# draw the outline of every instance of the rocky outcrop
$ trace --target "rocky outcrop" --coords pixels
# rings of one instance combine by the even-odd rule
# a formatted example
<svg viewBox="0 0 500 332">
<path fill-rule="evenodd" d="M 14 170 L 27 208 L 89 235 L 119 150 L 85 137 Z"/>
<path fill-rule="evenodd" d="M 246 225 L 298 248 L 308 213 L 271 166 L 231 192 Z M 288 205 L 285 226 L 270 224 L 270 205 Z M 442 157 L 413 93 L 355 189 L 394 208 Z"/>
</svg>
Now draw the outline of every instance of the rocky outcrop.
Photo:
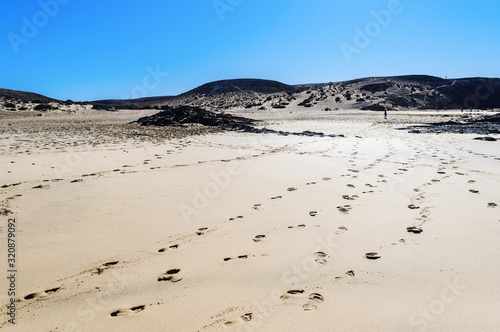
<svg viewBox="0 0 500 332">
<path fill-rule="evenodd" d="M 181 106 L 176 108 L 166 107 L 163 111 L 151 116 L 141 118 L 136 122 L 142 125 L 153 126 L 180 126 L 192 124 L 196 124 L 213 127 L 217 127 L 224 130 L 229 130 L 242 131 L 250 129 L 255 122 L 255 121 L 247 118 L 237 117 L 227 114 L 220 114 L 202 109 L 198 107 Z"/>
<path fill-rule="evenodd" d="M 441 122 L 424 125 L 411 126 L 403 129 L 407 130 L 411 133 L 446 133 L 469 134 L 489 135 L 492 134 L 500 134 L 500 113 L 497 114 L 474 117 L 464 115 L 461 121 L 451 121 Z M 484 137 L 479 140 L 494 141 L 497 139 L 491 138 L 484 138 Z"/>
<path fill-rule="evenodd" d="M 158 113 L 151 116 L 141 118 L 135 122 L 145 126 L 175 126 L 200 125 L 217 128 L 222 130 L 226 130 L 262 134 L 277 134 L 283 136 L 287 136 L 292 135 L 297 136 L 320 137 L 337 137 L 337 135 L 327 135 L 323 133 L 310 131 L 296 132 L 277 131 L 265 128 L 259 128 L 254 125 L 259 123 L 255 120 L 242 117 L 238 117 L 227 114 L 208 111 L 198 107 L 185 106 L 181 106 L 176 108 L 165 107 L 166 109 Z"/>
</svg>

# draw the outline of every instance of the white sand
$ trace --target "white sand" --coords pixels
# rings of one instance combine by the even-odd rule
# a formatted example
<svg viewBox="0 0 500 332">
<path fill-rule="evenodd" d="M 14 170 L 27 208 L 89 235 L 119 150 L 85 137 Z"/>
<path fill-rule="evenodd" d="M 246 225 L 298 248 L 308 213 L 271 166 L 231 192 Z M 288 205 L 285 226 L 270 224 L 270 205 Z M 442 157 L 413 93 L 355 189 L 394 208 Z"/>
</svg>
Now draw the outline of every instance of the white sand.
<svg viewBox="0 0 500 332">
<path fill-rule="evenodd" d="M 488 207 L 488 203 L 500 203 L 500 142 L 476 142 L 471 135 L 439 134 L 412 134 L 394 129 L 419 118 L 399 113 L 384 122 L 380 114 L 365 112 L 292 111 L 247 114 L 268 121 L 269 128 L 293 131 L 311 130 L 347 136 L 331 138 L 222 133 L 176 139 L 160 144 L 126 140 L 116 143 L 97 144 L 74 147 L 62 145 L 79 140 L 68 130 L 68 136 L 44 146 L 42 136 L 2 134 L 0 185 L 22 183 L 0 190 L 1 208 L 12 210 L 17 221 L 18 281 L 17 325 L 8 324 L 4 305 L 0 322 L 7 331 L 361 331 L 498 331 L 500 327 L 500 288 L 497 283 L 500 272 L 500 207 Z M 5 245 L 7 216 L 0 216 L 1 243 Z M 2 305 L 8 303 L 6 278 L 0 284 Z M 423 227 L 422 234 L 407 233 L 407 226 Z M 382 258 L 372 261 L 363 257 L 370 252 L 377 252 Z M 6 268 L 6 245 L 0 251 Z M 135 115 L 128 113 L 119 121 L 129 121 Z M 31 299 L 22 299 L 31 293 L 39 293 Z"/>
</svg>

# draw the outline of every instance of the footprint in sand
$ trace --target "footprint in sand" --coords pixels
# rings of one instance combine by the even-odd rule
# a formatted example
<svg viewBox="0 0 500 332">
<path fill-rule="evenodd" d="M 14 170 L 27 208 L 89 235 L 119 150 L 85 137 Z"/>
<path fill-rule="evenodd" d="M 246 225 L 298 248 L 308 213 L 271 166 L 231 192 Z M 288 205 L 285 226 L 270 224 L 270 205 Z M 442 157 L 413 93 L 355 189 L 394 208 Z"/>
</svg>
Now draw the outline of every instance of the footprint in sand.
<svg viewBox="0 0 500 332">
<path fill-rule="evenodd" d="M 310 210 L 309 215 L 313 217 L 317 215 L 317 211 L 311 211 Z"/>
<path fill-rule="evenodd" d="M 304 228 L 307 226 L 304 224 L 299 224 L 301 225 L 293 226 L 288 226 L 289 229 L 296 228 Z"/>
<path fill-rule="evenodd" d="M 199 228 L 197 232 L 195 233 L 199 236 L 204 235 L 206 230 L 207 230 L 209 229 L 205 227 L 203 228 Z"/>
<path fill-rule="evenodd" d="M 352 270 L 345 272 L 345 276 L 340 276 L 336 277 L 334 282 L 337 282 L 348 278 L 352 278 L 355 277 L 355 272 Z"/>
<path fill-rule="evenodd" d="M 469 180 L 470 181 L 467 183 L 473 184 L 471 183 L 475 183 L 477 182 L 473 180 Z"/>
<path fill-rule="evenodd" d="M 259 242 L 263 240 L 265 237 L 266 239 L 266 235 L 258 235 L 254 237 L 253 241 L 255 242 Z"/>
<path fill-rule="evenodd" d="M 260 210 L 259 209 L 261 206 L 261 204 L 254 204 L 252 208 L 256 210 Z"/>
<path fill-rule="evenodd" d="M 141 306 L 130 307 L 132 308 L 118 310 L 111 313 L 110 316 L 114 317 L 126 315 L 133 313 L 137 313 L 144 310 L 146 306 L 144 305 L 139 305 Z"/>
<path fill-rule="evenodd" d="M 287 191 L 292 192 L 292 191 L 296 191 L 298 189 L 295 187 L 291 187 L 287 189 Z"/>
<path fill-rule="evenodd" d="M 180 269 L 172 269 L 170 270 L 169 270 L 159 277 L 157 278 L 158 282 L 167 281 L 173 282 L 174 283 L 178 282 L 182 280 L 182 277 L 179 276 Z"/>
<path fill-rule="evenodd" d="M 337 235 L 345 233 L 345 232 L 349 230 L 344 226 L 340 226 L 339 228 L 338 226 L 338 230 L 334 233 Z"/>
<path fill-rule="evenodd" d="M 328 177 L 324 177 L 323 180 L 324 181 L 329 181 L 332 179 Z"/>
<path fill-rule="evenodd" d="M 37 299 L 35 298 L 45 297 L 50 294 L 57 292 L 62 287 L 58 287 L 52 289 L 46 290 L 42 292 L 32 293 L 27 295 L 22 299 L 26 300 Z"/>
<path fill-rule="evenodd" d="M 365 258 L 371 260 L 375 260 L 381 258 L 381 257 L 378 253 L 374 252 L 370 252 L 365 254 Z"/>
<path fill-rule="evenodd" d="M 313 293 L 308 296 L 309 302 L 304 305 L 303 306 L 304 311 L 312 311 L 317 309 L 317 305 L 323 302 L 324 302 L 324 298 L 321 294 L 317 293 Z"/>
<path fill-rule="evenodd" d="M 327 263 L 326 257 L 329 256 L 326 253 L 322 252 L 316 252 L 315 254 L 314 252 L 315 259 L 316 257 L 315 262 L 320 264 L 322 265 L 326 265 Z"/>
<path fill-rule="evenodd" d="M 351 184 L 347 184 L 347 187 L 351 188 L 355 188 L 355 185 Z"/>
<path fill-rule="evenodd" d="M 348 214 L 349 210 L 353 209 L 352 208 L 350 205 L 345 205 L 343 206 L 337 206 L 337 208 L 341 214 Z"/>
<path fill-rule="evenodd" d="M 280 299 L 285 300 L 289 299 L 294 296 L 297 295 L 302 294 L 306 291 L 302 290 L 288 290 L 287 293 L 281 296 Z"/>
<path fill-rule="evenodd" d="M 399 240 L 397 241 L 399 242 L 393 243 L 391 244 L 394 245 L 406 244 L 406 240 L 402 239 L 401 239 Z"/>
<path fill-rule="evenodd" d="M 40 186 L 36 186 L 31 189 L 48 189 L 51 187 L 48 185 L 38 185 Z"/>
<path fill-rule="evenodd" d="M 360 197 L 357 195 L 351 195 L 353 196 L 347 195 L 342 195 L 343 199 L 348 200 L 354 200 L 358 198 Z"/>
<path fill-rule="evenodd" d="M 230 221 L 237 219 L 242 219 L 245 217 L 241 216 L 236 216 L 238 217 L 233 217 L 228 220 L 232 220 Z"/>
<path fill-rule="evenodd" d="M 98 275 L 102 274 L 105 270 L 109 269 L 110 267 L 115 265 L 119 263 L 119 261 L 111 261 L 113 262 L 109 262 L 105 263 L 99 267 L 93 270 L 92 271 L 93 274 L 98 274 Z"/>
<path fill-rule="evenodd" d="M 488 207 L 490 208 L 494 208 L 498 206 L 497 205 L 496 203 L 488 203 Z"/>
<path fill-rule="evenodd" d="M 238 259 L 247 259 L 248 257 L 248 255 L 241 255 L 236 258 L 230 258 L 232 257 L 225 258 L 222 260 L 227 261 Z"/>
<path fill-rule="evenodd" d="M 306 183 L 306 185 L 314 185 L 317 183 L 315 182 L 308 182 L 310 183 Z"/>
<path fill-rule="evenodd" d="M 409 226 L 411 227 L 407 227 L 407 232 L 413 233 L 415 234 L 419 234 L 423 232 L 423 229 L 421 227 L 413 226 Z"/>
<path fill-rule="evenodd" d="M 175 245 L 170 246 L 167 248 L 162 248 L 157 251 L 160 253 L 162 253 L 168 250 L 168 249 L 172 249 L 173 250 L 178 249 L 179 245 L 177 244 Z"/>
<path fill-rule="evenodd" d="M 83 180 L 81 179 L 75 179 L 77 180 L 73 180 L 69 183 L 76 183 L 83 182 Z"/>
<path fill-rule="evenodd" d="M 319 303 L 324 302 L 324 298 L 321 294 L 317 293 L 312 293 L 308 296 L 309 302 L 302 306 L 305 311 L 309 311 L 316 310 Z M 290 290 L 285 294 L 280 297 L 281 300 L 286 301 L 292 299 L 298 299 L 302 298 L 305 291 L 303 290 Z"/>
<path fill-rule="evenodd" d="M 270 198 L 273 200 L 278 199 L 280 199 L 282 198 L 282 196 L 275 196 Z"/>
<path fill-rule="evenodd" d="M 10 210 L 5 208 L 1 208 L 0 211 L 0 215 L 4 216 L 8 216 L 9 215 L 14 213 Z"/>
<path fill-rule="evenodd" d="M 480 193 L 478 192 L 480 191 L 473 189 L 468 190 L 472 193 L 476 194 Z"/>
<path fill-rule="evenodd" d="M 224 322 L 224 326 L 229 327 L 242 323 L 246 323 L 251 321 L 253 316 L 253 314 L 251 313 L 247 313 L 239 317 L 240 321 L 229 321 L 225 323 Z"/>
<path fill-rule="evenodd" d="M 412 204 L 408 205 L 408 208 L 411 209 L 419 209 L 420 207 L 413 205 L 415 204 Z"/>
</svg>

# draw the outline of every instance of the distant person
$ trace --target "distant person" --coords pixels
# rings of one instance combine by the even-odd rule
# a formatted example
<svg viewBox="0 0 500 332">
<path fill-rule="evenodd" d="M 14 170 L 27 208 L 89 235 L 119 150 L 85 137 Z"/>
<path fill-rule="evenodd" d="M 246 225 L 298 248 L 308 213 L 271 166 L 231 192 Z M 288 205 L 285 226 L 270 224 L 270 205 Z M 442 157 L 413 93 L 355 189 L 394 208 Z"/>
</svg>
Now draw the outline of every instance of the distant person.
<svg viewBox="0 0 500 332">
<path fill-rule="evenodd" d="M 388 108 L 384 107 L 384 119 L 387 119 L 387 109 Z"/>
<path fill-rule="evenodd" d="M 461 108 L 461 112 L 465 111 L 464 110 L 463 105 Z"/>
<path fill-rule="evenodd" d="M 471 108 L 470 106 L 470 112 L 474 111 L 473 110 L 472 106 Z"/>
</svg>

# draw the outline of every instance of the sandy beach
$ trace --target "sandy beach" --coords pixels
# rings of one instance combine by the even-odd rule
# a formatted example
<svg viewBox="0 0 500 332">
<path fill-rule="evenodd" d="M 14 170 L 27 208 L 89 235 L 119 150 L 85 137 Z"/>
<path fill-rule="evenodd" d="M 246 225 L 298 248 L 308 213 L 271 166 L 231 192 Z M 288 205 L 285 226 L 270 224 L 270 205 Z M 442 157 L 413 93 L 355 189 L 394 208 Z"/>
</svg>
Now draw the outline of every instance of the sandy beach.
<svg viewBox="0 0 500 332">
<path fill-rule="evenodd" d="M 15 217 L 17 260 L 17 324 L 8 324 L 8 295 L 2 291 L 0 328 L 10 331 L 476 331 L 496 331 L 500 325 L 500 289 L 498 285 L 500 265 L 500 142 L 477 141 L 474 134 L 412 134 L 400 129 L 412 124 L 447 121 L 461 112 L 404 111 L 391 113 L 386 121 L 380 112 L 345 110 L 325 112 L 319 107 L 307 110 L 289 107 L 285 110 L 264 111 L 237 109 L 226 112 L 262 120 L 266 128 L 298 132 L 307 130 L 340 136 L 334 137 L 310 137 L 228 132 L 197 126 L 181 128 L 148 128 L 127 123 L 158 112 L 154 110 L 110 112 L 84 111 L 68 114 L 53 113 L 42 117 L 3 117 L 0 124 L 0 221 L 1 244 L 7 243 L 7 221 Z M 9 280 L 2 277 L 1 290 L 7 290 Z M 7 256 L 7 245 L 1 245 L 2 258 Z"/>
</svg>

